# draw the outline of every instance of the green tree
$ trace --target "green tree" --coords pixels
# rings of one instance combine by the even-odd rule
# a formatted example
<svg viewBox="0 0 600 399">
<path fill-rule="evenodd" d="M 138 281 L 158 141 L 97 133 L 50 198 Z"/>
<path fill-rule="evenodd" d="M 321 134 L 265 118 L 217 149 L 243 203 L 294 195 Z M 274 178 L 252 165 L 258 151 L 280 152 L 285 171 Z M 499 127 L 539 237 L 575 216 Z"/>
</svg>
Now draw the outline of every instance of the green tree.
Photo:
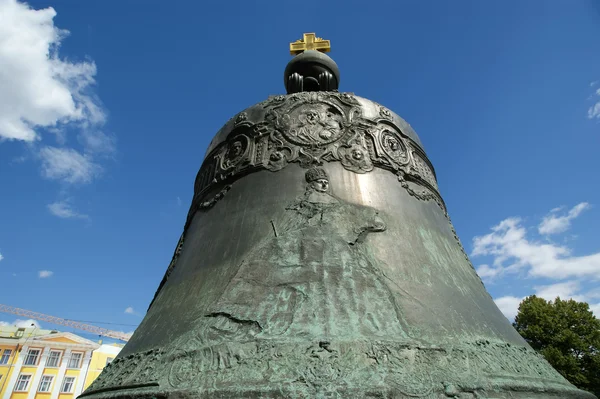
<svg viewBox="0 0 600 399">
<path fill-rule="evenodd" d="M 534 295 L 526 298 L 520 303 L 519 310 L 513 325 L 516 329 L 534 349 L 541 353 L 553 367 L 578 388 L 590 391 L 600 398 L 600 322 L 590 310 L 588 303 L 571 300 L 562 300 L 558 298 L 554 301 L 547 301 Z"/>
</svg>

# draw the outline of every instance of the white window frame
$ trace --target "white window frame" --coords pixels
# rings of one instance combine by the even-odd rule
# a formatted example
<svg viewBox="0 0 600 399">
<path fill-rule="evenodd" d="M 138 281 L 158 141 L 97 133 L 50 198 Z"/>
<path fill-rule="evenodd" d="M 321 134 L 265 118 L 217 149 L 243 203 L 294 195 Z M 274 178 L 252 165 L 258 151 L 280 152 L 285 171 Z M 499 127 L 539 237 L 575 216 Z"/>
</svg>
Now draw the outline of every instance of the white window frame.
<svg viewBox="0 0 600 399">
<path fill-rule="evenodd" d="M 70 369 L 79 369 L 81 368 L 81 364 L 84 356 L 84 353 L 82 352 L 71 352 L 71 356 L 67 365 L 67 368 Z M 74 355 L 79 355 L 79 359 L 78 363 L 76 367 L 72 367 L 71 364 Z"/>
<path fill-rule="evenodd" d="M 50 375 L 46 374 L 47 375 L 42 375 L 38 387 L 37 392 L 44 393 L 50 393 L 52 389 L 52 385 L 54 380 L 54 375 Z M 46 377 L 49 377 L 49 382 L 47 388 L 47 390 L 41 390 L 43 382 Z"/>
<path fill-rule="evenodd" d="M 53 368 L 59 368 L 61 363 L 62 359 L 63 352 L 59 350 L 50 350 L 46 363 L 46 366 L 44 367 Z M 52 354 L 54 353 L 58 353 L 58 356 L 56 365 L 50 365 L 50 361 L 52 358 Z"/>
<path fill-rule="evenodd" d="M 0 357 L 0 365 L 7 365 L 9 362 L 10 358 L 12 355 L 12 349 L 4 349 L 4 350 L 1 356 Z"/>
<path fill-rule="evenodd" d="M 61 386 L 60 393 L 73 393 L 74 385 L 75 387 L 76 377 L 74 376 L 65 376 L 63 379 Z M 69 391 L 65 391 L 65 386 L 67 379 L 70 379 L 71 381 L 70 389 Z"/>
<path fill-rule="evenodd" d="M 14 392 L 28 392 L 28 389 L 30 384 L 32 380 L 32 374 L 30 373 L 23 373 L 19 375 L 15 384 Z M 24 389 L 18 389 L 20 381 L 21 381 L 21 377 L 27 377 L 25 376 L 29 377 L 25 386 Z"/>
<path fill-rule="evenodd" d="M 38 348 L 29 348 L 24 360 L 23 363 L 24 366 L 36 366 L 40 363 L 39 362 L 41 356 L 42 350 Z M 35 362 L 33 363 L 28 363 L 29 358 L 32 352 L 35 352 L 33 351 L 37 352 L 37 355 L 35 355 Z"/>
</svg>

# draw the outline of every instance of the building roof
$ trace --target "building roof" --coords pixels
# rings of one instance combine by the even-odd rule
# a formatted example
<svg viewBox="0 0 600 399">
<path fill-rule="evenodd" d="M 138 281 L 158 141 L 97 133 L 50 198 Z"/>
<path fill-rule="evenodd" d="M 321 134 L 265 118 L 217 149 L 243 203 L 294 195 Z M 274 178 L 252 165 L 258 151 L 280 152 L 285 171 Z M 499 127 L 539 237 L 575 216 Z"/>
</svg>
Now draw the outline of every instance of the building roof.
<svg viewBox="0 0 600 399">
<path fill-rule="evenodd" d="M 55 330 L 42 329 L 35 327 L 30 327 L 4 326 L 0 326 L 0 339 L 7 339 L 20 340 L 32 337 L 43 335 L 47 335 L 59 332 Z"/>
<path fill-rule="evenodd" d="M 83 349 L 96 349 L 100 347 L 100 344 L 69 332 L 59 332 L 55 330 L 50 330 L 35 328 L 21 328 L 13 326 L 0 326 L 0 344 L 16 345 L 17 344 L 34 346 L 38 345 L 45 346 L 51 343 L 53 347 L 62 348 L 71 347 L 69 348 L 77 347 Z"/>
</svg>

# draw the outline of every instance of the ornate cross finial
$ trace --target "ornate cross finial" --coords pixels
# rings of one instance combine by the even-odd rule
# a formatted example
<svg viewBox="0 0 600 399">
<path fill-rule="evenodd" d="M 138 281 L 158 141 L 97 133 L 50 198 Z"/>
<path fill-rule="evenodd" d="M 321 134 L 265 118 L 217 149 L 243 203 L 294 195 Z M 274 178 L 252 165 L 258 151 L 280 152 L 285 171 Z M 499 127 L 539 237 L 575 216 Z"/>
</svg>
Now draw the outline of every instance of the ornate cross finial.
<svg viewBox="0 0 600 399">
<path fill-rule="evenodd" d="M 290 54 L 295 55 L 299 54 L 307 50 L 316 50 L 325 53 L 330 51 L 331 47 L 330 40 L 324 40 L 321 38 L 315 36 L 315 33 L 303 33 L 303 39 L 297 40 L 296 42 L 290 43 Z"/>
</svg>

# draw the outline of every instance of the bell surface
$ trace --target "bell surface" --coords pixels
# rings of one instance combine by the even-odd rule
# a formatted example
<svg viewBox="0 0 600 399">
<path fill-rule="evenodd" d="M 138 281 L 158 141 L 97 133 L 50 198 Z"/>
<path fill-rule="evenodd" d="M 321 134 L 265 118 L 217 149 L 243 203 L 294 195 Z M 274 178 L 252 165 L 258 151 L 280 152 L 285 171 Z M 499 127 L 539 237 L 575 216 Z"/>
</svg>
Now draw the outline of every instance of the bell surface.
<svg viewBox="0 0 600 399">
<path fill-rule="evenodd" d="M 339 73 L 329 75 L 322 61 L 313 68 L 291 69 L 285 84 L 291 94 L 274 96 L 234 116 L 214 137 L 197 177 L 190 211 L 172 261 L 146 315 L 126 346 L 81 398 L 507 398 L 595 398 L 571 385 L 525 342 L 494 303 L 474 269 L 455 232 L 438 189 L 434 170 L 416 133 L 402 118 L 383 106 L 350 93 L 336 91 Z M 310 91 L 298 82 L 311 80 Z"/>
</svg>

